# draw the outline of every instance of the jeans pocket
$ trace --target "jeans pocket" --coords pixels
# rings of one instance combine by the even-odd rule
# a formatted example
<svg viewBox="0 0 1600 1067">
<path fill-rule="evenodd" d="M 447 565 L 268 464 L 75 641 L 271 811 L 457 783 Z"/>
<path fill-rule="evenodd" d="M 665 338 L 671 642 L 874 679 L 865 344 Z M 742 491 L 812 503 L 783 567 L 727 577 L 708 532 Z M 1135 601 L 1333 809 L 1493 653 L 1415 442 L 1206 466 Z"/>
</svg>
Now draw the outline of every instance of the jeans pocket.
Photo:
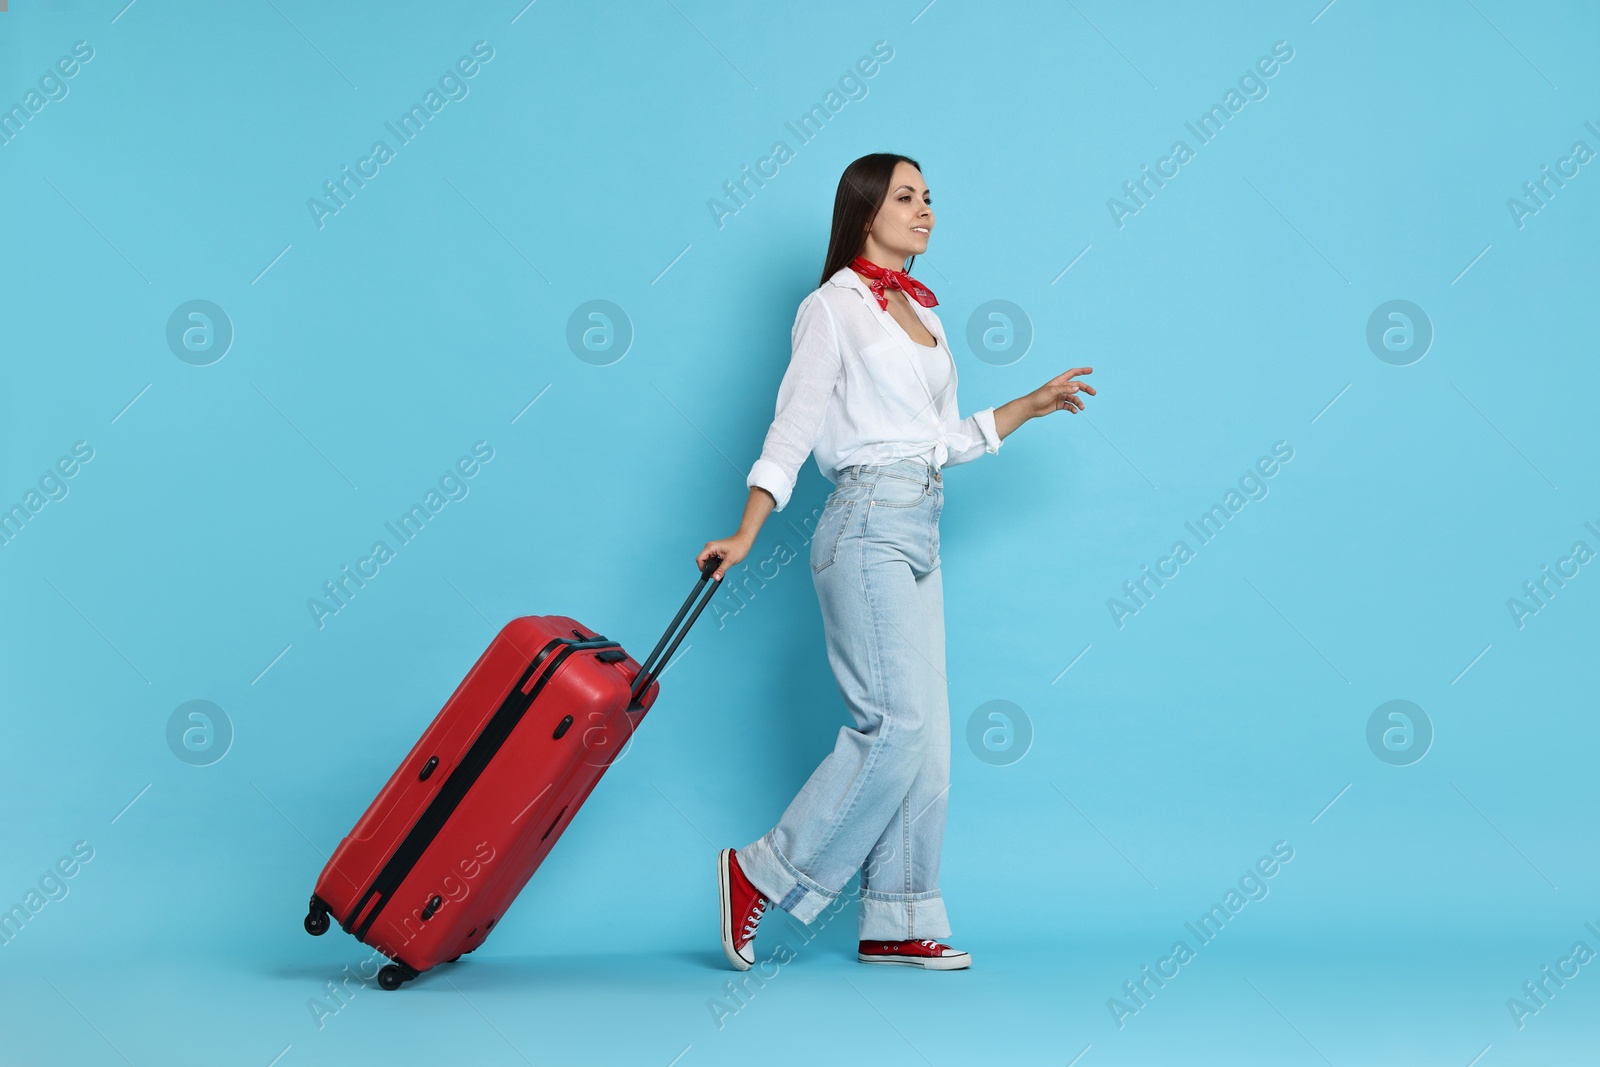
<svg viewBox="0 0 1600 1067">
<path fill-rule="evenodd" d="M 856 502 L 850 499 L 830 499 L 818 521 L 811 543 L 810 563 L 813 574 L 819 573 L 835 562 L 839 545 Z"/>
<path fill-rule="evenodd" d="M 872 502 L 874 506 L 897 508 L 913 507 L 923 502 L 927 494 L 926 485 L 921 481 L 885 473 L 879 477 L 872 491 Z"/>
</svg>

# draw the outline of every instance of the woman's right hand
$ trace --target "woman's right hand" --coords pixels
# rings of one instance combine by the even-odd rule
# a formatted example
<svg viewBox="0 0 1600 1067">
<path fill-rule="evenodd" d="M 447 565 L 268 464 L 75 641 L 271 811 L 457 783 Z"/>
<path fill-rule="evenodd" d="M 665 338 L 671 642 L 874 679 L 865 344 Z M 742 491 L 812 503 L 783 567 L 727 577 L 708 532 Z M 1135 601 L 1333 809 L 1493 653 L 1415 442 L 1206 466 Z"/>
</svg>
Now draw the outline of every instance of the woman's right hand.
<svg viewBox="0 0 1600 1067">
<path fill-rule="evenodd" d="M 711 557 L 722 557 L 713 576 L 715 580 L 721 580 L 729 569 L 743 560 L 751 549 L 753 540 L 736 534 L 732 537 L 708 541 L 696 558 L 696 566 L 703 569 Z"/>
</svg>

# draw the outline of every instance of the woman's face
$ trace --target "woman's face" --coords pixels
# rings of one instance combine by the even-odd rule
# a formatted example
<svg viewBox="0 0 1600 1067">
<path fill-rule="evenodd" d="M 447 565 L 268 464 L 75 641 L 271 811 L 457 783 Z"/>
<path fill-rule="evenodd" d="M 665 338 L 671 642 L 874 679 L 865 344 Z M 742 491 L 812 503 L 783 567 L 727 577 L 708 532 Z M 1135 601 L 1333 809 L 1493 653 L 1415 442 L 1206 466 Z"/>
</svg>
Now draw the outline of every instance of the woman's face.
<svg viewBox="0 0 1600 1067">
<path fill-rule="evenodd" d="M 930 195 L 919 169 L 904 161 L 896 163 L 885 200 L 869 226 L 864 254 L 876 263 L 881 257 L 898 269 L 905 259 L 926 252 L 934 222 Z"/>
</svg>

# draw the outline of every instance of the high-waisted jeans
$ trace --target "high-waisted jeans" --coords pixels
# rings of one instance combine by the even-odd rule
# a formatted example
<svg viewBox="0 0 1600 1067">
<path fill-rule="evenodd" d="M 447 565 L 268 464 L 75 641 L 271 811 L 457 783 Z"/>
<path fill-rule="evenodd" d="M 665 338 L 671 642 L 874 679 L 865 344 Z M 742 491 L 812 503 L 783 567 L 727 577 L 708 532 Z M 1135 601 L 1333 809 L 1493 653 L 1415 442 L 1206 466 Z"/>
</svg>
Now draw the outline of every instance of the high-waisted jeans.
<svg viewBox="0 0 1600 1067">
<path fill-rule="evenodd" d="M 949 937 L 950 930 L 938 880 L 950 775 L 950 738 L 938 526 L 944 496 L 941 473 L 916 459 L 844 468 L 818 520 L 810 548 L 811 569 L 821 607 L 828 659 L 855 726 L 841 726 L 834 746 L 767 834 L 736 852 L 739 865 L 759 892 L 807 924 L 840 895 L 853 874 L 860 871 L 859 939 L 884 940 Z"/>
</svg>

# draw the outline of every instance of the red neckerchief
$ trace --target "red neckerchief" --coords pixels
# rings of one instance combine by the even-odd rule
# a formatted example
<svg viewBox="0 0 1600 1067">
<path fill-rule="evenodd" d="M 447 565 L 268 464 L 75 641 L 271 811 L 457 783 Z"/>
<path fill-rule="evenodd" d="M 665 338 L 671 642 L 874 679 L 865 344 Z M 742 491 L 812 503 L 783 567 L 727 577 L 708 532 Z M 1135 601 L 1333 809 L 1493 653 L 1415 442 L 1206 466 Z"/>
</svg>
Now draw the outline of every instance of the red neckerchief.
<svg viewBox="0 0 1600 1067">
<path fill-rule="evenodd" d="M 882 267 L 858 255 L 848 266 L 868 278 L 867 284 L 883 310 L 887 309 L 888 300 L 884 289 L 899 289 L 925 308 L 935 306 L 937 301 L 932 291 L 906 273 Z"/>
</svg>

